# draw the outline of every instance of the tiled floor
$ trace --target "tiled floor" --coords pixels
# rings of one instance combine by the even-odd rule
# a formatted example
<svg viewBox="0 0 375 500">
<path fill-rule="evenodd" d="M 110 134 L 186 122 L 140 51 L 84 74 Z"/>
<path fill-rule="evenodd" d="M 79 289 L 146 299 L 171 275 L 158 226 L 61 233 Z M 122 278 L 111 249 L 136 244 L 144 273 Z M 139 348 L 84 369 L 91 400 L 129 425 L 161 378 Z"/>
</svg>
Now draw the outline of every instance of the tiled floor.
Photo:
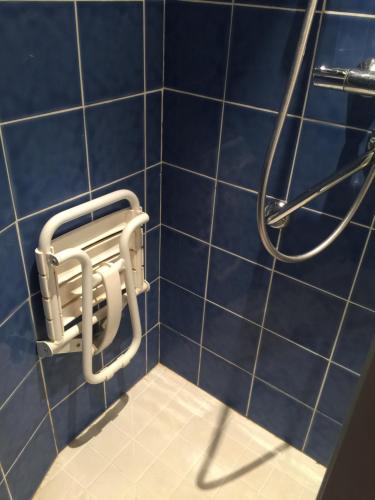
<svg viewBox="0 0 375 500">
<path fill-rule="evenodd" d="M 58 457 L 35 496 L 35 500 L 83 499 L 114 500 L 126 499 L 133 500 L 191 500 L 203 498 L 238 500 L 315 500 L 325 469 L 309 458 L 242 416 L 232 411 L 212 397 L 167 369 L 159 365 L 66 448 Z"/>
</svg>

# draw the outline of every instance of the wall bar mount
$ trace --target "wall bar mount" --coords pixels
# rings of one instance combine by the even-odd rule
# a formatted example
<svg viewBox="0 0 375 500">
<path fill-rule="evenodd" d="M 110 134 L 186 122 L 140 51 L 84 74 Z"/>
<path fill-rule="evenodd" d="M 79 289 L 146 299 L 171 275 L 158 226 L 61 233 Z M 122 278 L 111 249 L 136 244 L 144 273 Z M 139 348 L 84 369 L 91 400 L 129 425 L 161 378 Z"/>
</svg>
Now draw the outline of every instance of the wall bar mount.
<svg viewBox="0 0 375 500">
<path fill-rule="evenodd" d="M 37 341 L 39 356 L 44 357 L 81 351 L 84 378 L 88 383 L 97 384 L 110 379 L 118 370 L 127 366 L 140 347 L 142 332 L 137 296 L 149 290 L 149 285 L 144 278 L 144 257 L 142 225 L 146 224 L 150 218 L 143 212 L 136 195 L 128 190 L 118 190 L 61 212 L 53 216 L 44 226 L 40 234 L 38 247 L 35 251 L 47 331 L 49 340 Z M 129 307 L 132 331 L 132 339 L 129 348 L 111 363 L 97 372 L 93 372 L 93 357 L 101 352 L 111 344 L 118 333 L 123 309 Z M 130 206 L 80 225 L 74 229 L 58 237 L 53 239 L 55 232 L 64 224 L 82 219 L 113 204 L 126 200 Z"/>
<path fill-rule="evenodd" d="M 362 156 L 307 190 L 290 202 L 286 202 L 279 200 L 272 200 L 266 207 L 265 215 L 267 225 L 277 229 L 284 227 L 288 224 L 291 214 L 300 208 L 306 205 L 319 196 L 325 193 L 343 181 L 355 174 L 363 170 L 368 169 L 374 170 L 375 166 L 375 135 L 370 138 L 368 145 L 368 151 Z M 373 172 L 370 177 L 373 178 Z"/>
</svg>

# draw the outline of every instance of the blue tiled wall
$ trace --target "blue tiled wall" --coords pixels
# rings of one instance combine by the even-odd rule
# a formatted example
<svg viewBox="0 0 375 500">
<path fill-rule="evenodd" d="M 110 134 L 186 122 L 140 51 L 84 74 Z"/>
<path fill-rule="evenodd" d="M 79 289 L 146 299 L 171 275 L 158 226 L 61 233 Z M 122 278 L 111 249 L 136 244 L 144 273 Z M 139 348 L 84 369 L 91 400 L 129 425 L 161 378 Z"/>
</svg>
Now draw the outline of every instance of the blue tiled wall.
<svg viewBox="0 0 375 500">
<path fill-rule="evenodd" d="M 0 2 L 0 118 L 1 140 L 0 163 L 0 354 L 1 377 L 0 390 L 0 499 L 29 500 L 57 453 L 80 431 L 159 361 L 159 268 L 161 128 L 163 37 L 163 1 L 63 2 Z M 82 381 L 81 354 L 62 355 L 41 360 L 37 358 L 35 339 L 46 338 L 34 256 L 40 230 L 45 222 L 56 212 L 119 188 L 135 190 L 150 217 L 146 237 L 147 252 L 146 275 L 151 284 L 150 294 L 140 297 L 144 337 L 140 351 L 126 370 L 104 385 L 90 386 Z M 129 346 L 130 319 L 125 311 L 119 336 L 96 365 L 107 363 Z"/>
<path fill-rule="evenodd" d="M 324 464 L 328 462 L 349 407 L 375 330 L 375 305 L 373 289 L 375 258 L 375 233 L 371 228 L 375 205 L 375 188 L 370 192 L 351 225 L 329 249 L 312 260 L 297 265 L 274 262 L 261 246 L 256 228 L 256 199 L 262 165 L 280 105 L 296 46 L 307 0 L 227 1 L 213 3 L 166 0 L 164 96 L 161 288 L 161 362 Z M 375 125 L 375 101 L 312 87 L 309 76 L 313 65 L 355 66 L 375 53 L 374 1 L 329 0 L 316 17 L 302 71 L 272 172 L 269 194 L 280 197 L 294 196 L 364 151 L 370 128 Z M 347 211 L 363 180 L 360 174 L 299 212 L 281 235 L 281 250 L 296 254 L 308 249 L 325 237 Z M 271 230 L 275 242 L 278 233 Z"/>
</svg>

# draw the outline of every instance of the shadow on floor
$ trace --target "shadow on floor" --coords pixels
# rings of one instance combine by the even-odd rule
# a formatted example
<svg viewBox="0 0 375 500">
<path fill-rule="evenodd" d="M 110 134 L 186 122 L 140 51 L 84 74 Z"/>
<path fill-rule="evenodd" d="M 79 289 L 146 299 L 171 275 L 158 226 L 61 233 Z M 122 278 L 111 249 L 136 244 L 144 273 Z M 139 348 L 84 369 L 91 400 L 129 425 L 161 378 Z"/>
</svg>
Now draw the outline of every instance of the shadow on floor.
<svg viewBox="0 0 375 500">
<path fill-rule="evenodd" d="M 260 466 L 269 460 L 273 459 L 278 453 L 290 447 L 285 443 L 266 453 L 264 455 L 234 471 L 220 478 L 209 481 L 205 479 L 214 460 L 216 453 L 225 434 L 226 421 L 228 420 L 229 407 L 225 406 L 222 411 L 219 417 L 219 421 L 212 440 L 197 476 L 196 480 L 196 484 L 200 489 L 205 490 L 216 488 L 235 480 L 246 474 Z"/>
<path fill-rule="evenodd" d="M 118 416 L 118 415 L 129 402 L 129 398 L 127 394 L 125 394 L 120 397 L 120 399 L 114 404 L 91 425 L 72 441 L 68 446 L 72 448 L 77 448 L 85 444 L 101 432 L 104 428 L 107 425 Z"/>
</svg>

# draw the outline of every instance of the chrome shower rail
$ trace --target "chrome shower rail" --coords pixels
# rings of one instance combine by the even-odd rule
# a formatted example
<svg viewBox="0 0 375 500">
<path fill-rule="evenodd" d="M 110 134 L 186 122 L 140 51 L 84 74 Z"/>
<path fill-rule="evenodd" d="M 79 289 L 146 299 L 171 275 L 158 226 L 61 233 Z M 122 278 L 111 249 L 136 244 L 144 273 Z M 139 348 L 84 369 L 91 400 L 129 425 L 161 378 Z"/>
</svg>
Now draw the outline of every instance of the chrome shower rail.
<svg viewBox="0 0 375 500">
<path fill-rule="evenodd" d="M 306 49 L 309 36 L 317 7 L 318 0 L 310 0 L 306 11 L 293 65 L 287 87 L 278 117 L 276 125 L 267 153 L 263 169 L 259 193 L 257 203 L 257 220 L 259 235 L 264 246 L 272 256 L 284 262 L 293 263 L 301 262 L 315 256 L 328 247 L 337 238 L 350 222 L 358 209 L 370 187 L 375 177 L 375 163 L 368 161 L 372 164 L 371 169 L 364 182 L 357 196 L 348 212 L 335 229 L 325 240 L 312 249 L 302 254 L 293 255 L 289 255 L 282 252 L 272 243 L 267 231 L 267 217 L 271 215 L 266 207 L 266 198 L 269 179 L 274 159 L 286 119 L 288 110 L 292 99 Z"/>
<path fill-rule="evenodd" d="M 278 203 L 279 208 L 269 211 L 269 215 L 266 217 L 266 221 L 269 226 L 278 228 L 284 226 L 287 222 L 290 215 L 316 198 L 329 190 L 351 176 L 371 166 L 375 165 L 375 149 L 372 149 L 355 161 L 346 167 L 328 177 L 324 180 L 304 192 L 295 199 L 282 205 Z"/>
</svg>

